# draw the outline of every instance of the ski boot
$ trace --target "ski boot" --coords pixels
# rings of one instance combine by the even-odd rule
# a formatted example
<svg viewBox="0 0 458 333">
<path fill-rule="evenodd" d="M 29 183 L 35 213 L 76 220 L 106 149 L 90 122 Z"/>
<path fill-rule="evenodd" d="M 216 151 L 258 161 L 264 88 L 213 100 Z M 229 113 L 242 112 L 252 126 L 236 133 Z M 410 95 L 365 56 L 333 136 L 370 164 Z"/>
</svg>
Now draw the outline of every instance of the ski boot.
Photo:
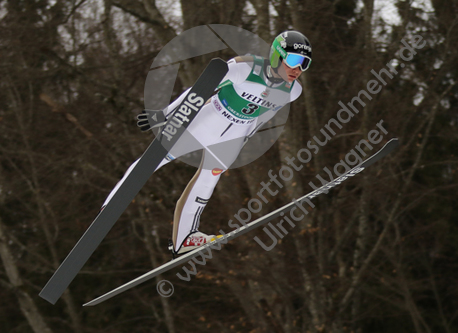
<svg viewBox="0 0 458 333">
<path fill-rule="evenodd" d="M 174 251 L 173 242 L 169 239 L 169 245 L 168 249 L 171 250 L 173 255 L 180 255 L 189 252 L 217 239 L 223 237 L 222 235 L 208 235 L 198 231 L 192 233 L 186 238 L 181 246 L 178 251 Z"/>
</svg>

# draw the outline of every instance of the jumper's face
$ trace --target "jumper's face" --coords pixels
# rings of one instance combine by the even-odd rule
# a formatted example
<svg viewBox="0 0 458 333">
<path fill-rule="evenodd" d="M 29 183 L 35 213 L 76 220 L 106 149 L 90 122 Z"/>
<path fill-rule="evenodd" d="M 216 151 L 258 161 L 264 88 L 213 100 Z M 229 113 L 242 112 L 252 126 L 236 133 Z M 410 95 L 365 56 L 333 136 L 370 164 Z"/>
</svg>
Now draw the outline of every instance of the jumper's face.
<svg viewBox="0 0 458 333">
<path fill-rule="evenodd" d="M 283 60 L 278 70 L 278 74 L 280 75 L 282 79 L 290 83 L 299 78 L 299 77 L 302 73 L 300 67 L 292 68 L 290 68 Z"/>
</svg>

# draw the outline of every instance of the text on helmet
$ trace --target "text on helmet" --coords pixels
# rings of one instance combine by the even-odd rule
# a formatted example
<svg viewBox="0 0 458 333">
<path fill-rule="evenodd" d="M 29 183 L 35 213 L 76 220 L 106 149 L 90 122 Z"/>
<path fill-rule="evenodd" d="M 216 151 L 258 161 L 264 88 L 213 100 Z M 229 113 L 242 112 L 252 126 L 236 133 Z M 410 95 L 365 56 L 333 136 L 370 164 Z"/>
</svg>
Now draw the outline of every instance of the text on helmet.
<svg viewBox="0 0 458 333">
<path fill-rule="evenodd" d="M 306 50 L 310 52 L 312 51 L 311 47 L 309 45 L 296 43 L 293 45 L 295 50 L 299 49 L 304 50 Z"/>
</svg>

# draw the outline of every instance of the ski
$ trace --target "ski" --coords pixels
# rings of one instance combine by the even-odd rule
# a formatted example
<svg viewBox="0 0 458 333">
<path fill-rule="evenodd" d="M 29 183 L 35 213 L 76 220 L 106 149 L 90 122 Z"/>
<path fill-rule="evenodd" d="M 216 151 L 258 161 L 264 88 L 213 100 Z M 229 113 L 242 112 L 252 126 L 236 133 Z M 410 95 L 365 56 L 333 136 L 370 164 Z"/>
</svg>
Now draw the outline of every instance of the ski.
<svg viewBox="0 0 458 333">
<path fill-rule="evenodd" d="M 393 151 L 399 145 L 397 137 L 389 141 L 376 153 L 369 158 L 345 173 L 324 185 L 298 199 L 296 199 L 282 207 L 239 228 L 223 235 L 223 237 L 204 245 L 199 248 L 187 253 L 160 266 L 125 284 L 87 303 L 82 306 L 93 306 L 101 303 L 121 293 L 153 278 L 173 268 L 186 263 L 193 258 L 199 255 L 203 258 L 212 258 L 211 249 L 220 249 L 221 244 L 240 236 L 256 228 L 257 228 L 289 211 L 300 202 L 311 199 L 323 193 L 327 193 L 328 190 L 340 184 L 347 179 L 359 173 L 368 167 L 381 159 Z"/>
<path fill-rule="evenodd" d="M 228 71 L 227 63 L 221 59 L 215 57 L 209 64 L 178 107 L 176 112 L 167 121 L 161 134 L 151 143 L 126 179 L 105 207 L 99 213 L 95 219 L 38 295 L 54 305 L 113 226 L 132 200 L 144 185 L 159 164 L 175 144 L 205 103 L 211 96 Z"/>
</svg>

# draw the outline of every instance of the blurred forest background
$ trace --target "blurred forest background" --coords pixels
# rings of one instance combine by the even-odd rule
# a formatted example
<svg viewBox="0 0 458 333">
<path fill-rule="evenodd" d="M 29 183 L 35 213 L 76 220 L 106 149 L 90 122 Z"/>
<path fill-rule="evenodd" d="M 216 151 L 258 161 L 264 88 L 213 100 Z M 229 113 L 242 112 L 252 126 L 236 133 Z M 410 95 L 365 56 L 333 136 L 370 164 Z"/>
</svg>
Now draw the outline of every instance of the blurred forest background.
<svg viewBox="0 0 458 333">
<path fill-rule="evenodd" d="M 457 209 L 458 79 L 458 2 L 454 0 L 223 0 L 1 0 L 0 5 L 0 211 L 0 332 L 256 332 L 355 332 L 391 332 L 444 333 L 458 332 L 458 213 Z M 199 273 L 188 283 L 177 278 L 178 268 L 95 307 L 84 308 L 80 305 L 171 259 L 166 243 L 171 234 L 174 205 L 196 169 L 177 160 L 155 173 L 54 307 L 37 295 L 94 218 L 106 196 L 134 160 L 146 149 L 154 135 L 141 133 L 134 117 L 143 110 L 144 85 L 151 63 L 162 47 L 183 31 L 204 24 L 228 24 L 249 30 L 269 42 L 281 31 L 292 28 L 303 32 L 313 44 L 313 66 L 301 77 L 304 93 L 292 106 L 285 132 L 268 153 L 249 165 L 225 172 L 202 217 L 202 232 L 230 231 L 227 221 L 261 189 L 260 182 L 269 182 L 268 171 L 278 172 L 287 157 L 292 157 L 314 137 L 325 139 L 319 131 L 339 111 L 338 101 L 349 102 L 382 67 L 400 56 L 401 40 L 410 41 L 419 34 L 427 44 L 402 68 L 399 61 L 391 62 L 398 72 L 370 101 L 362 97 L 366 105 L 315 157 L 264 206 L 258 217 L 312 190 L 308 183 L 320 174 L 326 179 L 323 167 L 333 168 L 382 118 L 389 133 L 372 153 L 391 137 L 399 137 L 401 146 L 386 158 L 314 201 L 317 207 L 268 253 L 253 240 L 254 235 L 269 242 L 261 228 L 224 246 L 206 266 L 197 266 Z M 181 70 L 175 86 L 174 97 L 195 81 L 211 57 L 231 58 L 236 55 L 230 49 L 188 60 Z M 159 297 L 155 283 L 165 278 L 175 285 L 173 297 Z"/>
</svg>

